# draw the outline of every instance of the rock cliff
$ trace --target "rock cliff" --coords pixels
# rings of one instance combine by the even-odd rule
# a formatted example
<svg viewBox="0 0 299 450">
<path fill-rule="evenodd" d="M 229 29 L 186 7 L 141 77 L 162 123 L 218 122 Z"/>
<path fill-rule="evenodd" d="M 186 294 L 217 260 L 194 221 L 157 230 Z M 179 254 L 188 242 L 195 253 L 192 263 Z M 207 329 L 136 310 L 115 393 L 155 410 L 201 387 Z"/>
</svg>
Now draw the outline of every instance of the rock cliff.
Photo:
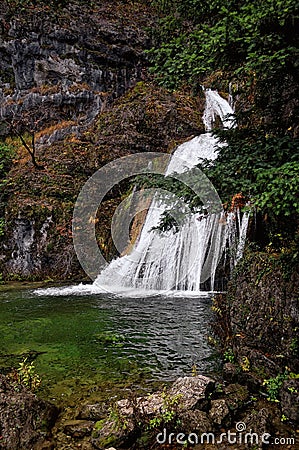
<svg viewBox="0 0 299 450">
<path fill-rule="evenodd" d="M 149 41 L 144 28 L 148 21 L 143 14 L 141 4 L 132 11 L 132 6 L 126 9 L 122 2 L 109 2 L 108 6 L 96 1 L 93 6 L 88 2 L 75 2 L 65 2 L 65 7 L 46 6 L 43 2 L 29 3 L 23 7 L 21 2 L 2 2 L 0 9 L 2 30 L 0 45 L 0 81 L 1 115 L 9 121 L 15 116 L 21 117 L 29 112 L 35 120 L 39 119 L 42 111 L 43 121 L 40 126 L 46 123 L 56 123 L 61 120 L 73 120 L 81 124 L 89 121 L 111 100 L 121 95 L 140 78 L 144 64 L 144 51 Z M 134 13 L 135 21 L 131 21 Z"/>
<path fill-rule="evenodd" d="M 202 101 L 181 93 L 172 94 L 151 84 L 147 73 L 145 51 L 150 44 L 148 31 L 155 17 L 149 6 L 141 2 L 112 1 L 108 4 L 70 1 L 54 8 L 54 2 L 49 1 L 49 7 L 38 1 L 33 5 L 25 2 L 3 2 L 0 8 L 2 29 L 0 45 L 1 114 L 2 120 L 0 130 L 3 138 L 9 134 L 8 143 L 12 143 L 15 152 L 8 178 L 1 195 L 2 214 L 5 218 L 5 233 L 0 244 L 0 271 L 5 279 L 84 278 L 73 249 L 71 227 L 73 206 L 82 185 L 95 171 L 110 160 L 127 154 L 146 151 L 171 151 L 175 145 L 202 131 Z M 109 221 L 120 192 L 116 189 L 99 215 L 98 242 L 106 256 L 111 257 L 114 251 L 109 232 Z M 22 135 L 29 147 L 34 146 L 38 168 L 32 166 L 30 155 L 20 140 Z"/>
</svg>

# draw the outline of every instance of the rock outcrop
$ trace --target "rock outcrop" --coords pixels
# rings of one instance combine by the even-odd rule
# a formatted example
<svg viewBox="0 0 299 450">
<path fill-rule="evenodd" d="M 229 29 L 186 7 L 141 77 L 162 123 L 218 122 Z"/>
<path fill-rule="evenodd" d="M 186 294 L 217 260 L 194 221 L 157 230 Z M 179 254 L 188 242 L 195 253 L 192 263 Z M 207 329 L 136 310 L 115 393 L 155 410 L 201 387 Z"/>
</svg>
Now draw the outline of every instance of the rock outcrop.
<svg viewBox="0 0 299 450">
<path fill-rule="evenodd" d="M 51 429 L 57 419 L 58 413 L 58 409 L 49 403 L 40 399 L 34 394 L 19 384 L 15 384 L 2 375 L 0 375 L 0 449 L 7 450 L 20 450 L 53 448 Z"/>
<path fill-rule="evenodd" d="M 254 444 L 255 448 L 262 449 L 264 444 L 263 439 L 273 443 L 274 436 L 280 441 L 285 443 L 288 436 L 289 443 L 296 443 L 296 434 L 293 428 L 281 423 L 279 406 L 264 399 L 251 398 L 246 386 L 238 384 L 223 384 L 203 375 L 179 378 L 169 387 L 144 397 L 137 397 L 132 392 L 129 398 L 112 402 L 109 406 L 99 403 L 83 405 L 75 418 L 61 421 L 56 427 L 56 445 L 59 450 L 66 450 L 73 445 L 88 450 L 98 449 L 98 450 L 122 448 L 139 449 L 160 449 L 162 444 L 170 448 L 180 448 L 184 445 L 190 448 L 212 448 L 216 450 L 222 450 L 237 442 L 239 450 L 246 450 Z"/>
<path fill-rule="evenodd" d="M 48 7 L 42 2 L 37 2 L 33 7 L 12 6 L 5 2 L 1 4 L 2 29 L 0 47 L 0 82 L 1 116 L 10 122 L 14 116 L 20 118 L 29 113 L 31 118 L 40 121 L 39 125 L 71 120 L 86 124 L 96 116 L 108 102 L 121 95 L 141 77 L 145 62 L 143 50 L 148 46 L 148 38 L 145 31 L 145 20 L 139 10 L 135 9 L 135 22 L 132 24 L 130 7 L 126 13 L 122 2 L 113 2 L 108 6 L 104 6 L 98 2 L 91 7 L 89 3 L 72 1 L 60 8 Z M 40 122 L 41 110 L 44 119 Z"/>
<path fill-rule="evenodd" d="M 299 312 L 298 298 L 299 286 L 298 267 L 290 252 L 290 259 L 287 254 L 253 253 L 248 252 L 237 267 L 233 278 L 229 284 L 227 294 L 221 294 L 215 297 L 215 310 L 218 317 L 215 326 L 215 331 L 221 339 L 222 345 L 232 353 L 231 357 L 226 356 L 237 364 L 243 374 L 251 373 L 260 380 L 275 376 L 280 373 L 290 372 L 299 373 L 299 344 L 298 340 Z M 225 371 L 231 380 L 236 379 L 239 375 L 234 372 L 234 366 L 229 361 L 225 367 Z M 251 383 L 255 383 L 254 378 Z"/>
<path fill-rule="evenodd" d="M 77 261 L 73 246 L 71 228 L 74 203 L 81 188 L 87 179 L 98 169 L 113 159 L 136 152 L 170 152 L 179 144 L 204 130 L 201 117 L 205 99 L 195 99 L 177 92 L 172 94 L 147 82 L 139 82 L 110 106 L 108 110 L 98 115 L 84 133 L 80 132 L 80 136 L 68 135 L 63 142 L 55 142 L 37 149 L 37 160 L 44 166 L 44 170 L 35 170 L 22 149 L 8 176 L 9 183 L 5 188 L 6 203 L 5 210 L 6 225 L 5 234 L 0 245 L 0 271 L 6 279 L 41 279 L 50 277 L 54 279 L 78 278 L 82 279 L 84 275 Z M 101 249 L 107 260 L 115 255 L 110 233 L 110 220 L 119 200 L 120 191 L 116 189 L 109 196 L 100 209 L 97 233 Z M 55 129 L 54 133 L 67 131 Z"/>
</svg>

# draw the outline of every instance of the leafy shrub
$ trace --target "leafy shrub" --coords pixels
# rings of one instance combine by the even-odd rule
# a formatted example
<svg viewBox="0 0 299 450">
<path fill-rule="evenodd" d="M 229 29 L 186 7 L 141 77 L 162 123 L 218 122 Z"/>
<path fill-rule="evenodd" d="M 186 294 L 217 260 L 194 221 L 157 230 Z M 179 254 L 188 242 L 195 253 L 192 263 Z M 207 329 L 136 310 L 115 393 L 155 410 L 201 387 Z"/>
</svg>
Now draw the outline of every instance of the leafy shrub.
<svg viewBox="0 0 299 450">
<path fill-rule="evenodd" d="M 40 385 L 41 381 L 40 376 L 36 373 L 35 369 L 34 364 L 33 362 L 28 362 L 27 358 L 26 358 L 19 364 L 19 368 L 17 369 L 18 379 L 19 384 L 20 384 L 24 386 L 33 391 L 33 392 L 37 390 Z"/>
<path fill-rule="evenodd" d="M 158 77 L 160 83 L 170 88 L 174 88 L 185 82 L 196 84 L 200 83 L 199 79 L 217 69 L 228 69 L 237 75 L 248 76 L 252 78 L 266 78 L 288 65 L 292 66 L 296 65 L 295 19 L 296 7 L 293 1 L 270 0 L 263 2 L 245 0 L 237 2 L 230 0 L 223 1 L 217 0 L 208 3 L 198 0 L 168 2 L 164 0 L 154 2 L 164 14 L 169 14 L 161 20 L 162 33 L 157 31 L 155 48 L 149 50 L 149 57 L 152 64 L 152 70 Z"/>
<path fill-rule="evenodd" d="M 291 216 L 299 214 L 299 162 L 288 162 L 278 168 L 262 169 L 258 169 L 255 171 L 256 175 L 256 183 L 258 186 L 259 194 L 256 196 L 255 203 L 261 209 L 277 216 Z"/>
<path fill-rule="evenodd" d="M 268 379 L 264 380 L 263 385 L 266 386 L 268 396 L 268 400 L 274 402 L 279 402 L 279 393 L 284 381 L 288 378 L 288 374 L 286 373 L 281 373 L 283 374 L 279 374 L 275 377 Z"/>
</svg>

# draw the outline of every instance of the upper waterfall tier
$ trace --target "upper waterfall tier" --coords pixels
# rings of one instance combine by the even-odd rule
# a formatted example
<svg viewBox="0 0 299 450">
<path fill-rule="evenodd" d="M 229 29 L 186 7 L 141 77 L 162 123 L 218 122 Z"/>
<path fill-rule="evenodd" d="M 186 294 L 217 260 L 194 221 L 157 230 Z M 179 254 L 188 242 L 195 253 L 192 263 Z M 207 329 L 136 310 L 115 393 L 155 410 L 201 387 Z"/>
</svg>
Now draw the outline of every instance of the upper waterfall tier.
<svg viewBox="0 0 299 450">
<path fill-rule="evenodd" d="M 224 128 L 231 128 L 235 126 L 235 122 L 233 118 L 234 111 L 226 100 L 221 97 L 217 92 L 208 89 L 205 91 L 206 101 L 206 105 L 205 110 L 203 116 L 203 120 L 205 127 L 207 131 L 211 131 L 215 122 L 217 116 L 219 116 Z"/>
</svg>

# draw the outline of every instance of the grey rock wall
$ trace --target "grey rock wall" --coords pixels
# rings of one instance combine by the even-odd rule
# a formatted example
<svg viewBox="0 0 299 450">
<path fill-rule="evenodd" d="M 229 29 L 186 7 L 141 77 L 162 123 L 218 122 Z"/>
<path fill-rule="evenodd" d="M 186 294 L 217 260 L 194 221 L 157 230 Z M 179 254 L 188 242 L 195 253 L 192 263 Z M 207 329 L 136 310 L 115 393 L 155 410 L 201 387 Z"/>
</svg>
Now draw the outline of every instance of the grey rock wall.
<svg viewBox="0 0 299 450">
<path fill-rule="evenodd" d="M 88 7 L 87 3 L 80 5 L 73 2 L 56 15 L 54 11 L 40 10 L 17 11 L 8 13 L 4 6 L 0 7 L 0 16 L 2 27 L 0 39 L 0 112 L 2 117 L 10 121 L 13 116 L 19 116 L 28 110 L 34 118 L 35 111 L 40 119 L 41 107 L 45 113 L 44 121 L 40 125 L 65 120 L 73 120 L 88 123 L 103 109 L 103 102 L 111 101 L 121 95 L 141 77 L 144 60 L 143 51 L 149 43 L 146 33 L 135 24 L 126 23 L 116 12 L 108 14 L 104 7 L 99 6 L 96 10 Z M 8 128 L 2 127 L 0 133 L 6 133 Z"/>
</svg>

